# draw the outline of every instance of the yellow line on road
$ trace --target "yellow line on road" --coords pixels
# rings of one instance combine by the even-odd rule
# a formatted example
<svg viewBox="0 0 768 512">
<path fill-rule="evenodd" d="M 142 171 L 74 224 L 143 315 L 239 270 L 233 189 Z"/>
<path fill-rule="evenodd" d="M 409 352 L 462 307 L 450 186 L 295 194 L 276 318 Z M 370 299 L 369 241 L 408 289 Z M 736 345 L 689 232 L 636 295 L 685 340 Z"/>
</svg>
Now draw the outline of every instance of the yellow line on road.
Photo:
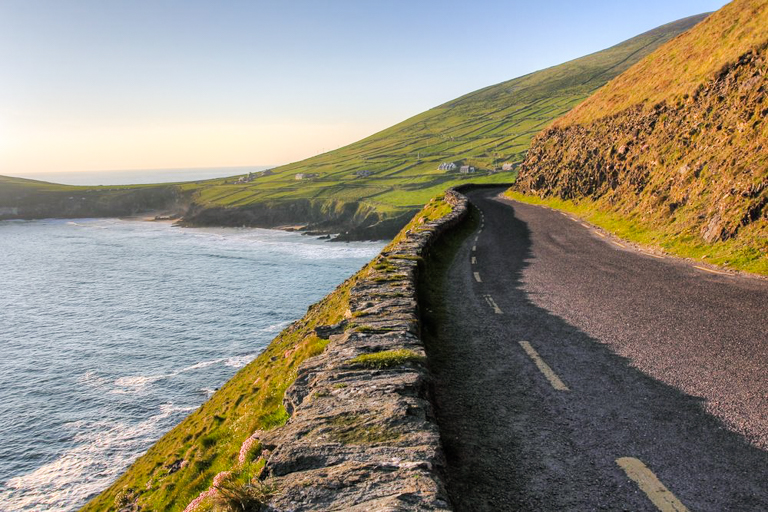
<svg viewBox="0 0 768 512">
<path fill-rule="evenodd" d="M 477 263 L 476 258 L 477 257 L 472 256 L 471 260 L 471 264 L 473 264 L 473 265 Z"/>
<path fill-rule="evenodd" d="M 699 266 L 694 266 L 694 268 L 711 273 L 715 274 L 724 275 L 729 275 L 728 273 L 720 271 L 713 270 L 705 267 Z"/>
<path fill-rule="evenodd" d="M 486 301 L 492 308 L 496 314 L 503 314 L 503 312 L 498 306 L 490 295 L 485 295 L 484 297 Z"/>
<path fill-rule="evenodd" d="M 477 282 L 482 282 L 479 272 L 474 272 L 474 277 Z"/>
<path fill-rule="evenodd" d="M 625 248 L 625 245 L 622 244 L 616 241 L 612 241 L 613 244 L 623 248 Z"/>
<path fill-rule="evenodd" d="M 649 498 L 654 505 L 662 512 L 687 512 L 688 510 L 661 482 L 656 476 L 643 462 L 638 459 L 630 457 L 624 457 L 616 459 L 616 463 L 622 468 L 629 478 L 636 482 L 640 488 Z"/>
<path fill-rule="evenodd" d="M 539 355 L 528 341 L 520 341 L 519 343 L 529 357 L 531 358 L 538 368 L 548 380 L 555 390 L 568 391 L 570 390 Z"/>
</svg>

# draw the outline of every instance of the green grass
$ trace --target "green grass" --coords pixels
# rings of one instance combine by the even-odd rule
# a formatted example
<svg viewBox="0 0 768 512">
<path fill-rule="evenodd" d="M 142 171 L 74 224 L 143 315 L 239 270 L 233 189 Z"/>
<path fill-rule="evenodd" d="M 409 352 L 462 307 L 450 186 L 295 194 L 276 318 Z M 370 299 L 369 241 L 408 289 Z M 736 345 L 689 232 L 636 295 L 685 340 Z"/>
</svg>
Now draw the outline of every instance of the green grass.
<svg viewBox="0 0 768 512">
<path fill-rule="evenodd" d="M 641 104 L 649 108 L 662 101 L 672 101 L 691 93 L 703 82 L 720 71 L 726 63 L 735 62 L 746 49 L 760 45 L 766 40 L 768 23 L 768 4 L 763 0 L 736 0 L 725 6 L 693 29 L 681 35 L 664 46 L 663 50 L 649 55 L 614 80 L 557 122 L 556 126 L 565 126 L 573 124 L 585 124 L 603 117 L 617 113 L 632 106 Z"/>
<path fill-rule="evenodd" d="M 352 364 L 359 365 L 366 368 L 377 369 L 383 369 L 413 363 L 423 363 L 425 358 L 413 351 L 405 349 L 399 349 L 397 350 L 385 351 L 361 355 L 354 358 L 349 361 Z"/>
<path fill-rule="evenodd" d="M 576 201 L 550 197 L 542 198 L 513 191 L 508 191 L 504 194 L 515 200 L 526 203 L 546 206 L 571 213 L 625 240 L 664 251 L 675 256 L 694 259 L 711 264 L 724 266 L 737 270 L 768 276 L 768 259 L 763 254 L 768 248 L 768 241 L 763 239 L 763 252 L 754 246 L 758 244 L 746 245 L 742 239 L 731 239 L 710 244 L 705 242 L 694 232 L 676 232 L 667 224 L 650 225 L 634 217 L 603 208 L 587 198 Z M 765 222 L 749 227 L 757 234 L 765 231 Z"/>
<path fill-rule="evenodd" d="M 691 26 L 695 20 L 687 19 L 664 26 L 592 55 L 476 91 L 422 113 L 353 144 L 312 158 L 273 169 L 274 174 L 246 184 L 232 184 L 232 177 L 177 185 L 182 193 L 203 207 L 227 207 L 234 208 L 310 199 L 323 201 L 358 202 L 376 212 L 380 219 L 394 218 L 417 210 L 431 198 L 449 187 L 468 182 L 481 183 L 510 183 L 515 171 L 494 173 L 488 171 L 506 162 L 521 163 L 532 137 L 544 127 L 571 109 L 608 81 L 660 45 Z M 104 194 L 106 200 L 110 200 L 117 187 L 72 187 L 26 182 L 25 186 L 40 194 L 67 194 L 89 190 Z M 472 175 L 449 174 L 436 169 L 444 160 L 474 165 L 482 171 Z M 293 177 L 298 173 L 319 173 L 317 178 L 298 181 Z M 373 175 L 364 178 L 354 176 L 354 171 L 371 170 Z M 0 206 L 17 206 L 6 202 L 0 192 Z"/>
<path fill-rule="evenodd" d="M 260 472 L 265 462 L 259 455 L 260 447 L 256 444 L 243 465 L 239 467 L 237 462 L 242 443 L 256 430 L 266 430 L 283 425 L 289 417 L 282 405 L 283 393 L 295 379 L 298 366 L 306 359 L 322 352 L 328 341 L 318 338 L 314 333 L 314 326 L 333 324 L 341 320 L 348 305 L 349 290 L 358 276 L 356 276 L 341 285 L 337 290 L 311 308 L 303 319 L 284 330 L 257 359 L 241 370 L 196 411 L 163 437 L 142 456 L 111 486 L 83 508 L 84 511 L 115 510 L 116 505 L 127 496 L 137 499 L 143 510 L 181 511 L 191 501 L 210 486 L 215 475 L 224 471 L 234 471 L 228 481 L 235 486 L 247 486 Z M 169 471 L 170 464 L 179 459 L 187 461 L 185 467 L 174 472 Z"/>
</svg>

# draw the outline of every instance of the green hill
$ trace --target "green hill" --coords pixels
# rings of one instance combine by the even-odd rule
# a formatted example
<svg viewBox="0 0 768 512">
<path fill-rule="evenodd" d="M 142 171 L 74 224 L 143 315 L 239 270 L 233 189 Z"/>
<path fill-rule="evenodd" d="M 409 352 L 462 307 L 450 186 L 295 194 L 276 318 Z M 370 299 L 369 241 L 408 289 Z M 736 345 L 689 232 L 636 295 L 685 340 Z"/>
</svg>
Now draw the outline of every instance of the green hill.
<svg viewBox="0 0 768 512">
<path fill-rule="evenodd" d="M 517 171 L 491 173 L 504 163 L 519 164 L 523 159 L 533 136 L 550 122 L 568 111 L 600 87 L 659 46 L 703 19 L 703 14 L 668 24 L 586 57 L 479 90 L 434 108 L 351 145 L 302 161 L 273 169 L 271 175 L 258 177 L 249 182 L 236 184 L 232 178 L 178 185 L 179 195 L 174 204 L 191 205 L 184 218 L 189 225 L 248 225 L 266 227 L 290 224 L 309 224 L 317 230 L 355 230 L 353 237 L 390 238 L 428 200 L 448 187 L 468 180 L 481 183 L 512 182 Z M 37 187 L 35 194 L 26 194 L 24 201 L 44 195 L 37 203 L 50 205 L 68 201 L 72 191 L 41 190 Z M 100 204 L 126 195 L 125 187 L 78 188 L 100 196 Z M 480 171 L 470 176 L 438 170 L 440 162 L 456 162 L 476 166 Z M 24 202 L 10 200 L 0 194 L 0 207 L 19 207 L 23 217 Z M 35 216 L 57 216 L 54 207 L 35 210 Z M 318 174 L 312 178 L 296 180 L 297 173 Z M 165 204 L 158 195 L 154 208 L 166 208 Z M 370 171 L 371 176 L 355 176 L 357 171 Z"/>
<path fill-rule="evenodd" d="M 624 237 L 664 248 L 670 252 L 768 275 L 768 122 L 768 102 L 766 76 L 768 69 L 768 2 L 764 0 L 735 0 L 689 31 L 663 46 L 623 73 L 535 138 L 513 190 L 578 213 Z"/>
</svg>

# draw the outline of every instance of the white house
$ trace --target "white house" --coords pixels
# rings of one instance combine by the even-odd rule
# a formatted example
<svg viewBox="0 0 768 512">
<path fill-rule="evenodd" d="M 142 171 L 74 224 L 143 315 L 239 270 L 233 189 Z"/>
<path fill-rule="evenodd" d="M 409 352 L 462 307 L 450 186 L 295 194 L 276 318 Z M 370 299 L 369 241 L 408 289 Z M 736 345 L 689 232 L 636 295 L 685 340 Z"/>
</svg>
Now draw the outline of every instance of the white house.
<svg viewBox="0 0 768 512">
<path fill-rule="evenodd" d="M 451 162 L 443 162 L 438 166 L 438 170 L 451 172 L 449 171 L 454 171 L 457 169 L 457 165 L 455 163 Z"/>
<path fill-rule="evenodd" d="M 465 174 L 474 173 L 476 170 L 474 166 L 464 165 L 460 167 L 459 172 L 463 174 Z"/>
<path fill-rule="evenodd" d="M 504 163 L 502 166 L 502 171 L 512 171 L 514 168 L 514 164 L 510 163 Z"/>
</svg>

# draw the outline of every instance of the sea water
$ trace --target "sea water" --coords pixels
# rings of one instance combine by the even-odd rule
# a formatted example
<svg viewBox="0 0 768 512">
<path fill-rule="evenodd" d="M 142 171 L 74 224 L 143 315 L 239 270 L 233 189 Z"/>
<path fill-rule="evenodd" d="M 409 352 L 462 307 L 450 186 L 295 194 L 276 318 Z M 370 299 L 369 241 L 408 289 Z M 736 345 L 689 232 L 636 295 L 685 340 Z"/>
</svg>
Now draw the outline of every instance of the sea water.
<svg viewBox="0 0 768 512">
<path fill-rule="evenodd" d="M 72 511 L 106 487 L 159 437 L 201 404 L 239 369 L 253 359 L 279 331 L 378 253 L 382 243 L 331 243 L 294 233 L 257 229 L 181 229 L 168 223 L 112 219 L 0 221 L 0 511 Z"/>
</svg>

